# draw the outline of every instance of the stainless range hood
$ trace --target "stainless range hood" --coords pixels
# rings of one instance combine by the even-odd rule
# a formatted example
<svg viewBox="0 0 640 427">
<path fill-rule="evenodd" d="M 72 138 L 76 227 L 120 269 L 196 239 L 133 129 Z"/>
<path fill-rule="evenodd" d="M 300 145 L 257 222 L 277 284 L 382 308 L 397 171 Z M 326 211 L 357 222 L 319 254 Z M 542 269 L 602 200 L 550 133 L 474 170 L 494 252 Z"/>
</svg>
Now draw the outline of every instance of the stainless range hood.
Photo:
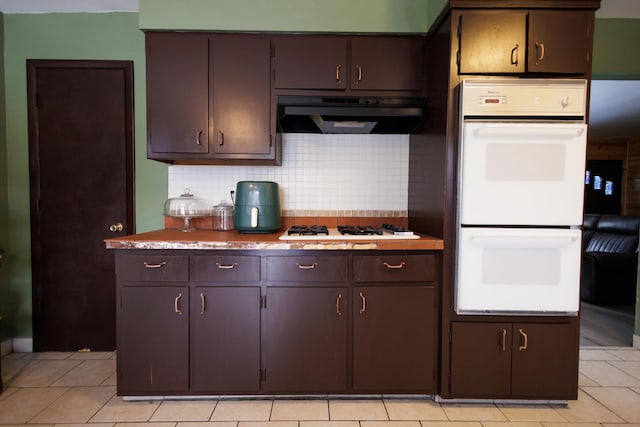
<svg viewBox="0 0 640 427">
<path fill-rule="evenodd" d="M 424 119 L 424 99 L 418 98 L 355 97 L 294 96 L 278 96 L 278 128 L 280 132 L 287 133 L 361 134 L 407 134 L 412 132 L 420 126 Z"/>
</svg>

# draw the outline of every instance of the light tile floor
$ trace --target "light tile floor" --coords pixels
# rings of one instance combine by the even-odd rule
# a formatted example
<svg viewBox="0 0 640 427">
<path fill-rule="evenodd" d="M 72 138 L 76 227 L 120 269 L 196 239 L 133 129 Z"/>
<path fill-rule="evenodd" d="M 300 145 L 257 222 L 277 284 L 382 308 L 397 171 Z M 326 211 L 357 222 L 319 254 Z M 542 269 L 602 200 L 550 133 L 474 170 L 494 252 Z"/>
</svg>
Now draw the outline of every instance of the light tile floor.
<svg viewBox="0 0 640 427">
<path fill-rule="evenodd" d="M 578 400 L 562 405 L 555 404 L 535 405 L 506 403 L 438 403 L 429 399 L 400 399 L 256 400 L 125 401 L 116 396 L 115 353 L 15 353 L 2 358 L 2 371 L 5 389 L 0 396 L 0 425 L 31 426 L 81 427 L 87 424 L 97 427 L 236 427 L 505 427 L 617 426 L 622 425 L 640 427 L 640 350 L 631 348 L 583 347 L 581 353 Z"/>
</svg>

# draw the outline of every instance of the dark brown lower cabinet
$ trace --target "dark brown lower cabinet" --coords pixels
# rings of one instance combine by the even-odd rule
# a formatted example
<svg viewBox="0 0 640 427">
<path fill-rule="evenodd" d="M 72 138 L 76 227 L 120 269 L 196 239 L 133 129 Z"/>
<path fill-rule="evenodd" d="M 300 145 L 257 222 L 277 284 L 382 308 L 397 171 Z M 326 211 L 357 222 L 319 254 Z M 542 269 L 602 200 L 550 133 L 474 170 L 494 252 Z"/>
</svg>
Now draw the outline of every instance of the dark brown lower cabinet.
<svg viewBox="0 0 640 427">
<path fill-rule="evenodd" d="M 435 390 L 435 356 L 434 351 L 436 314 L 435 309 L 435 288 L 426 286 L 397 286 L 386 286 L 354 287 L 353 292 L 353 387 L 354 391 L 419 392 L 429 392 Z"/>
<path fill-rule="evenodd" d="M 192 344 L 191 367 L 192 389 L 198 392 L 235 393 L 254 393 L 260 390 L 260 286 L 215 286 L 197 286 L 192 289 L 191 304 L 191 328 Z"/>
<path fill-rule="evenodd" d="M 322 392 L 344 392 L 347 387 L 348 289 L 344 287 L 285 287 L 271 286 L 266 289 L 265 348 L 265 376 L 264 389 L 269 392 L 315 393 Z"/>
<path fill-rule="evenodd" d="M 451 330 L 451 349 L 450 388 L 452 397 L 487 398 L 510 398 L 577 399 L 577 391 L 579 332 L 573 322 L 561 323 L 527 323 L 453 322 Z"/>
<path fill-rule="evenodd" d="M 171 393 L 184 392 L 189 389 L 189 288 L 185 286 L 170 286 L 160 283 L 146 283 L 142 286 L 130 286 L 122 287 L 119 292 L 120 300 L 117 308 L 118 330 L 117 340 L 118 362 L 118 374 L 117 383 L 118 395 L 147 395 L 155 393 Z"/>
</svg>

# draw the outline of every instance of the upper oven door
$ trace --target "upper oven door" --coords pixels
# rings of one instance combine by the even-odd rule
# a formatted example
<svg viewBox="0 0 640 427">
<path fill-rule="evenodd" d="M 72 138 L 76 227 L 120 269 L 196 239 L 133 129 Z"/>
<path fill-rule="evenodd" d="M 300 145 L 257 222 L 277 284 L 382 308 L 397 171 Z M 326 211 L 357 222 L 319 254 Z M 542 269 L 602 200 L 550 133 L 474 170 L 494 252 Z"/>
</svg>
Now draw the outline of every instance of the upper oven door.
<svg viewBox="0 0 640 427">
<path fill-rule="evenodd" d="M 563 226 L 580 225 L 582 221 L 587 127 L 581 123 L 535 122 L 493 122 L 465 121 L 463 125 L 460 170 L 459 207 L 460 225 L 558 225 Z"/>
</svg>

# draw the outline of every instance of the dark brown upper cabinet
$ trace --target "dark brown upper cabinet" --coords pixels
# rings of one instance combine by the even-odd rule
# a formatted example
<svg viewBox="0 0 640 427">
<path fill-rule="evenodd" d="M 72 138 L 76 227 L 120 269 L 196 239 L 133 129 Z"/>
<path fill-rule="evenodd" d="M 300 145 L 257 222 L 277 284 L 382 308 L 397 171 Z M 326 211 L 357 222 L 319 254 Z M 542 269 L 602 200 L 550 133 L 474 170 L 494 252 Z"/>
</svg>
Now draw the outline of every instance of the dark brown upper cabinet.
<svg viewBox="0 0 640 427">
<path fill-rule="evenodd" d="M 274 38 L 274 89 L 324 90 L 417 91 L 422 90 L 424 79 L 424 45 L 425 41 L 423 36 L 339 36 L 297 35 Z"/>
<path fill-rule="evenodd" d="M 459 74 L 523 74 L 528 73 L 573 74 L 578 75 L 589 74 L 591 67 L 591 55 L 594 11 L 532 10 L 501 10 L 499 11 L 464 11 L 461 15 L 458 29 L 459 47 L 457 60 Z"/>
<path fill-rule="evenodd" d="M 274 121 L 271 114 L 272 106 L 270 88 L 271 50 L 269 37 L 255 34 L 157 33 L 146 33 L 147 55 L 148 158 L 173 163 L 196 164 L 279 164 Z"/>
</svg>

